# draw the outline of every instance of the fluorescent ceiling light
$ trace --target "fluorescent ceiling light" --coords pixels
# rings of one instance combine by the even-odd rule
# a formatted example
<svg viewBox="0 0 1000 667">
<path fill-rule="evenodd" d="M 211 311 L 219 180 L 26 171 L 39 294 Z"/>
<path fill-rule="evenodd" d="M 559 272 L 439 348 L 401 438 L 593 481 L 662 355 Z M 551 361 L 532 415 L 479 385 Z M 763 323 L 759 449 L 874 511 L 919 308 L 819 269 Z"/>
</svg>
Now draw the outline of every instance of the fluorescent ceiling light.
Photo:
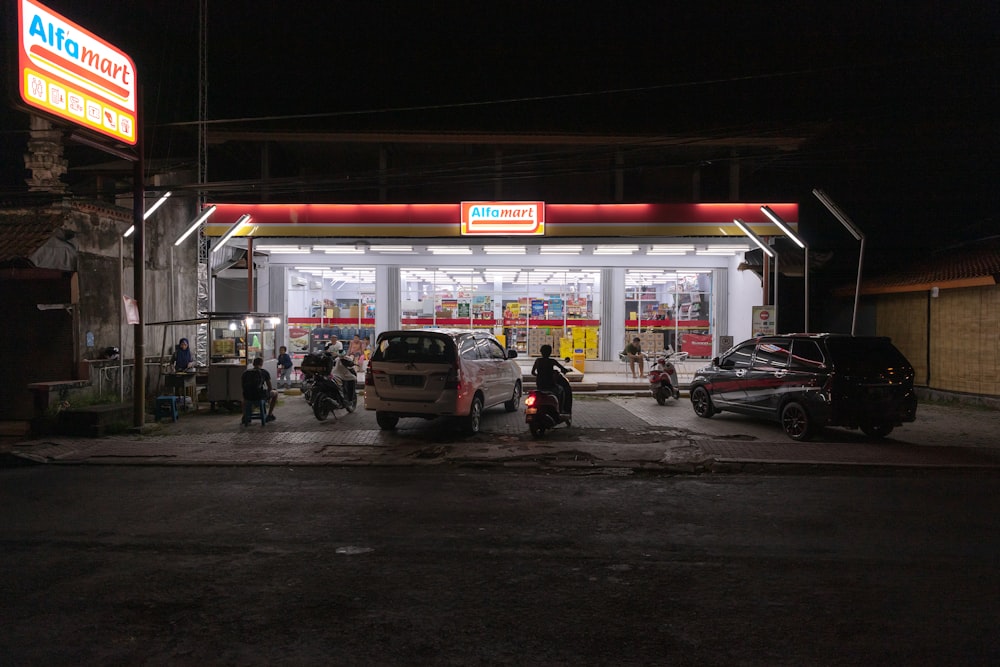
<svg viewBox="0 0 1000 667">
<path fill-rule="evenodd" d="M 750 248 L 745 245 L 712 245 L 696 249 L 696 255 L 701 256 L 733 256 L 737 254 L 747 252 Z"/>
<path fill-rule="evenodd" d="M 645 254 L 648 256 L 677 255 L 684 255 L 695 250 L 694 245 L 651 245 Z"/>
<path fill-rule="evenodd" d="M 526 246 L 507 246 L 505 245 L 493 246 L 484 246 L 484 254 L 513 255 L 526 255 Z"/>
<path fill-rule="evenodd" d="M 593 251 L 593 255 L 631 255 L 638 251 L 639 247 L 635 245 L 613 245 L 609 246 L 597 246 Z"/>
<path fill-rule="evenodd" d="M 265 252 L 269 252 L 272 254 L 311 254 L 311 249 L 286 246 L 264 247 L 257 246 L 256 249 Z"/>
<path fill-rule="evenodd" d="M 429 252 L 433 254 L 450 255 L 472 255 L 472 249 L 466 246 L 428 246 L 427 248 Z"/>
<path fill-rule="evenodd" d="M 540 246 L 539 253 L 543 255 L 557 255 L 561 254 L 568 255 L 578 255 L 582 253 L 583 249 L 582 245 L 554 245 L 550 246 Z"/>
<path fill-rule="evenodd" d="M 365 249 L 352 246 L 312 246 L 313 251 L 320 251 L 325 254 L 348 255 L 365 255 Z"/>
<path fill-rule="evenodd" d="M 383 253 L 410 253 L 414 252 L 412 245 L 382 245 L 380 246 L 371 246 L 369 251 Z"/>
</svg>

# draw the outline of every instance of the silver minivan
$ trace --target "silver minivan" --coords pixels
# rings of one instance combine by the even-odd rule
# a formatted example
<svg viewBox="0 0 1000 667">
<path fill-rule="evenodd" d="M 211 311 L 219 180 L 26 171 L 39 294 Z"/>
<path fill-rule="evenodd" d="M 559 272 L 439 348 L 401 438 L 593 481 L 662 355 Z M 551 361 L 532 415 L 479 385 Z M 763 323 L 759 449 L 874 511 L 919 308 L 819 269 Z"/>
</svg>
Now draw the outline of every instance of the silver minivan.
<svg viewBox="0 0 1000 667">
<path fill-rule="evenodd" d="M 509 413 L 518 408 L 522 392 L 522 373 L 514 350 L 506 351 L 493 335 L 485 331 L 450 329 L 414 329 L 384 332 L 378 336 L 365 376 L 365 409 L 376 411 L 376 421 L 382 429 L 393 430 L 401 417 L 420 417 L 428 419 L 444 416 L 459 417 L 468 433 L 479 433 L 483 410 L 502 403 Z"/>
</svg>

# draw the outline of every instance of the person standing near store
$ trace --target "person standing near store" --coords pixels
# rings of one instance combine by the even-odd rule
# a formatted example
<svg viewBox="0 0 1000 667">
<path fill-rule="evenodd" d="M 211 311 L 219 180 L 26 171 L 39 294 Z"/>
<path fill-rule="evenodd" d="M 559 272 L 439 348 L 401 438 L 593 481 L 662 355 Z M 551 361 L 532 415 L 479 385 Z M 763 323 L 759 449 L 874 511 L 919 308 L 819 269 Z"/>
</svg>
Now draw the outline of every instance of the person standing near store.
<svg viewBox="0 0 1000 667">
<path fill-rule="evenodd" d="M 624 352 L 629 363 L 630 371 L 634 379 L 644 375 L 644 358 L 641 346 L 641 341 L 638 336 L 633 338 L 632 342 L 626 345 Z M 639 373 L 637 376 L 635 370 L 636 364 L 638 364 Z"/>
<path fill-rule="evenodd" d="M 352 357 L 356 365 L 360 365 L 360 361 L 364 351 L 364 345 L 359 335 L 360 334 L 355 334 L 349 343 L 347 352 L 348 356 Z"/>
<path fill-rule="evenodd" d="M 283 381 L 286 389 L 291 388 L 291 372 L 293 367 L 293 363 L 291 358 L 287 351 L 286 345 L 279 348 L 279 354 L 277 360 L 278 371 L 277 388 L 280 389 Z"/>
</svg>

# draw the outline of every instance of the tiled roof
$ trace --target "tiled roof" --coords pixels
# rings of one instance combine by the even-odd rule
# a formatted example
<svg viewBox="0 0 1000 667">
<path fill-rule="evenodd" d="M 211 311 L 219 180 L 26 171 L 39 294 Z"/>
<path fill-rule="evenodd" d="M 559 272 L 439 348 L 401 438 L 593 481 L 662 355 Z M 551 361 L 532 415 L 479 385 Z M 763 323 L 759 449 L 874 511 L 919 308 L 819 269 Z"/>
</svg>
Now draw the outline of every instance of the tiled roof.
<svg viewBox="0 0 1000 667">
<path fill-rule="evenodd" d="M 24 211 L 17 213 L 10 213 L 0 216 L 0 266 L 30 266 L 28 259 L 44 244 L 48 241 L 56 230 L 62 227 L 66 217 L 61 213 L 57 214 Z"/>
<path fill-rule="evenodd" d="M 870 294 L 904 292 L 928 290 L 932 287 L 947 288 L 968 287 L 997 284 L 1000 280 L 1000 236 L 945 249 L 924 255 L 914 255 L 907 267 L 879 274 L 865 276 L 863 266 L 862 294 Z M 853 293 L 854 285 L 837 289 L 836 294 Z"/>
</svg>

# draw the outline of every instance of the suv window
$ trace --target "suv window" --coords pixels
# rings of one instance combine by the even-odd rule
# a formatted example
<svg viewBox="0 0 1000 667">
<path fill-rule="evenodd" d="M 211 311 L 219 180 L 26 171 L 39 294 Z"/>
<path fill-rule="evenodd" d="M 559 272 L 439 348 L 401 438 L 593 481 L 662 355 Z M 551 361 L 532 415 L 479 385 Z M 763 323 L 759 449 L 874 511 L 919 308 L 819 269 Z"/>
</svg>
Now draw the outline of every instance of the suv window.
<svg viewBox="0 0 1000 667">
<path fill-rule="evenodd" d="M 806 371 L 813 371 L 825 367 L 825 359 L 822 351 L 818 343 L 814 340 L 796 339 L 792 345 L 791 368 L 795 370 Z"/>
<path fill-rule="evenodd" d="M 436 336 L 416 334 L 401 334 L 383 339 L 373 354 L 373 359 L 377 361 L 402 362 L 448 363 L 452 360 L 453 354 L 443 338 Z"/>
<path fill-rule="evenodd" d="M 503 350 L 495 341 L 488 339 L 480 339 L 478 342 L 478 346 L 481 358 L 486 359 L 499 359 L 501 360 L 505 358 Z"/>
<path fill-rule="evenodd" d="M 462 359 L 469 360 L 477 360 L 481 356 L 478 351 L 476 341 L 472 338 L 466 338 L 460 343 L 459 352 Z"/>
<path fill-rule="evenodd" d="M 758 345 L 754 365 L 756 367 L 773 367 L 784 368 L 788 366 L 790 341 L 786 339 L 762 340 Z"/>
<path fill-rule="evenodd" d="M 827 342 L 830 353 L 837 370 L 842 373 L 853 374 L 862 374 L 877 369 L 903 367 L 909 364 L 901 352 L 891 343 L 890 338 L 880 337 L 835 338 L 831 337 Z"/>
<path fill-rule="evenodd" d="M 720 360 L 720 367 L 728 369 L 739 368 L 749 368 L 750 366 L 752 355 L 756 346 L 756 341 L 747 341 L 737 346 L 729 353 Z"/>
</svg>

